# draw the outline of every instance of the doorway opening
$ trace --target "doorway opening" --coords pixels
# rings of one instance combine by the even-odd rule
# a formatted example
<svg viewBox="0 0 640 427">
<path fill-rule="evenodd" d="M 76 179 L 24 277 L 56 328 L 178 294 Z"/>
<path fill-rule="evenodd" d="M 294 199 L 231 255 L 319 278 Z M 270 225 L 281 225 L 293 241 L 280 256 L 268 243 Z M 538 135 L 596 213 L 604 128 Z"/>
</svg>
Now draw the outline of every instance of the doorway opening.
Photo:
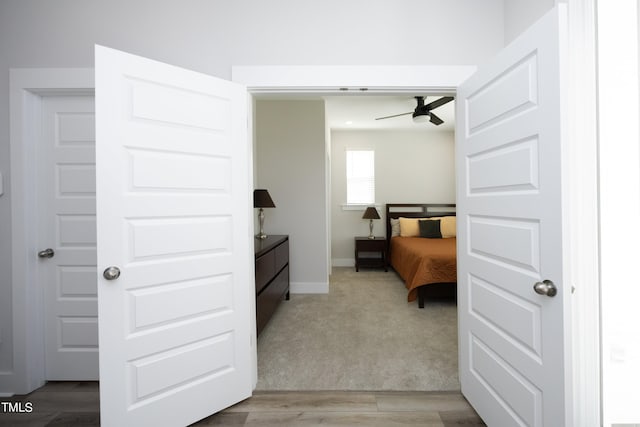
<svg viewBox="0 0 640 427">
<path fill-rule="evenodd" d="M 257 96 L 254 108 L 258 171 L 267 170 L 264 177 L 257 173 L 258 188 L 268 188 L 278 207 L 269 211 L 270 230 L 276 234 L 290 234 L 292 252 L 310 243 L 301 239 L 294 220 L 300 216 L 298 205 L 282 196 L 304 179 L 295 168 L 310 170 L 315 174 L 324 169 L 302 152 L 299 158 L 287 158 L 296 165 L 290 170 L 267 153 L 288 148 L 286 141 L 291 140 L 291 152 L 299 152 L 299 144 L 323 145 L 313 153 L 326 152 L 327 188 L 326 203 L 332 270 L 328 295 L 293 295 L 291 300 L 280 305 L 277 313 L 258 340 L 258 390 L 311 390 L 315 389 L 370 390 L 450 390 L 459 388 L 457 377 L 457 318 L 454 304 L 450 301 L 429 302 L 424 310 L 419 310 L 416 303 L 407 303 L 407 292 L 404 283 L 391 268 L 389 272 L 366 269 L 354 270 L 354 237 L 367 235 L 368 221 L 362 220 L 364 207 L 345 206 L 345 149 L 373 149 L 376 161 L 376 203 L 382 219 L 375 221 L 375 235 L 385 237 L 385 204 L 402 202 L 455 203 L 454 130 L 454 103 L 449 103 L 447 111 L 438 112 L 447 125 L 441 127 L 428 123 L 414 124 L 410 116 L 393 119 L 381 123 L 374 118 L 415 108 L 413 94 L 358 96 L 341 94 L 314 97 L 308 94 L 303 98 L 284 95 Z M 303 110 L 315 114 L 314 103 L 323 103 L 324 118 L 318 125 L 309 117 L 301 117 Z M 305 219 L 304 227 L 321 228 L 323 218 Z M 276 170 L 290 179 L 283 183 L 270 170 Z M 328 137 L 310 139 L 314 131 L 326 132 Z M 274 120 L 274 124 L 264 124 L 265 117 Z M 336 118 L 332 102 L 339 104 Z M 261 162 L 260 153 L 266 153 L 267 160 Z M 289 221 L 276 218 L 282 213 Z M 308 169 L 304 168 L 306 162 L 312 163 Z M 427 100 L 441 99 L 436 95 Z M 307 360 L 315 360 L 310 367 Z"/>
</svg>

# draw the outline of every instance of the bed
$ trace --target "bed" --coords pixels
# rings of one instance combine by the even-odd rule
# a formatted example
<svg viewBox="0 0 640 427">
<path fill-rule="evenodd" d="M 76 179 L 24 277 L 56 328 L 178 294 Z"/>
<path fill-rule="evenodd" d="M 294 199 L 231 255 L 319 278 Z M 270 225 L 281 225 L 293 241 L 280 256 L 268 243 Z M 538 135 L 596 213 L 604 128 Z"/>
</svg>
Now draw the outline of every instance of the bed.
<svg viewBox="0 0 640 427">
<path fill-rule="evenodd" d="M 386 204 L 386 212 L 388 253 L 388 262 L 404 281 L 408 291 L 408 301 L 414 301 L 417 297 L 419 307 L 424 308 L 424 299 L 431 298 L 455 297 L 457 285 L 455 221 L 455 204 Z M 428 238 L 417 236 L 414 227 L 419 227 L 419 219 L 438 219 L 440 222 L 429 222 L 434 227 L 441 226 L 440 234 L 444 237 L 438 239 L 437 235 L 425 234 Z M 398 225 L 403 226 L 402 233 Z"/>
</svg>

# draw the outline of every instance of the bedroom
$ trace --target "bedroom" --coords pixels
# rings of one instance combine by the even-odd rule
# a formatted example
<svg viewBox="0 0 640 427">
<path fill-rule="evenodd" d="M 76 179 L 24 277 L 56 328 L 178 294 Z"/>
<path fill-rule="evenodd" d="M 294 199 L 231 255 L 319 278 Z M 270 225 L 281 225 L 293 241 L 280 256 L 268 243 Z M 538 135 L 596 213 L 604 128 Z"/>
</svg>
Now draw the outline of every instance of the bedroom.
<svg viewBox="0 0 640 427">
<path fill-rule="evenodd" d="M 328 257 L 330 266 L 340 267 L 353 266 L 353 236 L 368 232 L 368 224 L 350 206 L 346 206 L 345 153 L 347 149 L 359 150 L 366 149 L 375 151 L 375 187 L 377 208 L 382 215 L 385 203 L 455 203 L 454 138 L 454 101 L 438 109 L 438 114 L 446 119 L 443 125 L 414 124 L 409 117 L 378 121 L 372 119 L 390 112 L 413 110 L 416 102 L 410 95 L 382 97 L 328 97 L 326 102 L 319 98 L 308 100 L 283 99 L 271 100 L 258 97 L 256 103 L 256 136 L 254 178 L 256 188 L 267 188 L 284 208 L 266 211 L 268 229 L 282 232 L 287 229 L 296 231 L 304 241 L 315 241 L 314 247 L 306 248 L 304 257 L 300 256 L 299 266 L 292 266 L 292 291 L 306 293 L 325 292 L 330 267 L 316 261 Z M 375 235 L 383 236 L 386 230 L 384 222 L 375 220 L 374 226 Z M 406 182 L 411 184 L 398 186 L 396 182 Z"/>
<path fill-rule="evenodd" d="M 363 206 L 346 206 L 346 150 L 375 150 L 376 205 L 381 217 L 385 216 L 385 203 L 412 202 L 455 203 L 454 142 L 454 101 L 438 108 L 436 113 L 446 122 L 439 126 L 428 123 L 413 123 L 411 115 L 376 122 L 373 118 L 413 110 L 416 102 L 411 95 L 377 97 L 345 96 L 311 100 L 281 99 L 258 99 L 255 109 L 256 161 L 256 188 L 268 189 L 277 207 L 265 210 L 265 229 L 268 234 L 290 234 L 290 270 L 292 291 L 301 293 L 328 292 L 328 286 L 316 279 L 305 279 L 324 265 L 316 261 L 323 255 L 322 242 L 328 237 L 321 234 L 323 219 L 311 219 L 320 212 L 330 212 L 330 258 L 336 281 L 346 276 L 359 280 L 358 275 L 378 279 L 392 278 L 398 280 L 395 272 L 385 273 L 381 270 L 363 270 L 354 277 L 354 237 L 368 235 L 368 221 L 362 219 Z M 422 383 L 407 382 L 422 390 L 453 389 L 457 381 L 456 367 L 449 365 L 453 358 L 449 357 L 444 369 L 452 378 L 429 381 L 425 372 Z M 310 382 L 293 374 L 287 382 L 273 382 L 282 388 L 307 389 L 313 386 Z M 402 283 L 397 284 L 399 294 L 394 297 L 399 307 L 418 310 L 417 302 L 406 304 L 407 295 Z M 374 384 L 376 389 L 381 388 L 385 373 L 369 373 L 376 380 L 354 376 L 352 383 Z M 320 194 L 326 169 L 330 175 L 330 198 L 326 202 Z M 375 236 L 384 236 L 386 232 L 385 221 L 373 220 Z M 316 324 L 310 328 L 301 325 L 295 336 L 303 337 L 312 330 L 318 331 Z M 333 386 L 323 379 L 326 388 L 343 388 L 350 382 L 340 378 Z M 333 317 L 331 307 L 313 323 L 322 322 Z M 259 370 L 270 372 L 275 369 L 261 362 L 259 352 Z M 343 351 L 337 347 L 327 358 L 338 358 Z M 455 349 L 455 331 L 445 347 Z M 278 325 L 283 326 L 283 335 L 291 334 L 291 329 L 278 320 Z M 455 325 L 455 307 L 447 316 Z M 317 277 L 326 282 L 328 277 L 322 270 Z M 282 162 L 282 153 L 289 153 L 287 162 Z M 432 313 L 423 313 L 426 325 Z M 325 139 L 330 152 L 325 158 Z M 280 364 L 278 356 L 272 356 L 276 364 Z M 291 367 L 298 359 L 292 355 Z M 271 335 L 278 332 L 270 331 L 269 340 L 275 339 Z M 432 102 L 440 96 L 427 98 Z M 315 165 L 312 169 L 300 165 Z M 319 244 L 308 244 L 313 239 Z M 419 316 L 412 312 L 406 316 Z M 421 346 L 430 348 L 424 341 Z"/>
</svg>

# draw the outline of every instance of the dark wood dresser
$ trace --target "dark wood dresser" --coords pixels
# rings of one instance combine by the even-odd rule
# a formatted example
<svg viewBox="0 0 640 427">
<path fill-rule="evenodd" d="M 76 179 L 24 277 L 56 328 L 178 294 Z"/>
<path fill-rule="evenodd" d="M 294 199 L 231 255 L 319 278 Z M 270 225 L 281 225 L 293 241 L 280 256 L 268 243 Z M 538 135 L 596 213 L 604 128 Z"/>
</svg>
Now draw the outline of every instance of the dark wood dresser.
<svg viewBox="0 0 640 427">
<path fill-rule="evenodd" d="M 255 251 L 255 262 L 256 312 L 257 334 L 259 335 L 283 299 L 289 300 L 289 240 L 287 235 L 268 236 L 265 240 L 255 239 L 254 247 Z"/>
</svg>

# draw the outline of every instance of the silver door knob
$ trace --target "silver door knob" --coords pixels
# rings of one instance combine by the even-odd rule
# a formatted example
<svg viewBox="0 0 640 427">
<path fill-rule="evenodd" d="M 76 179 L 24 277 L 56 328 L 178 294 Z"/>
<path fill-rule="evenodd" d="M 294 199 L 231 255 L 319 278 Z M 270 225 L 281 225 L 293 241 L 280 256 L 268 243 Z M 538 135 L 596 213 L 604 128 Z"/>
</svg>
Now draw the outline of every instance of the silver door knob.
<svg viewBox="0 0 640 427">
<path fill-rule="evenodd" d="M 43 258 L 52 258 L 55 254 L 54 250 L 50 248 L 48 248 L 44 250 L 38 252 L 38 257 Z"/>
<path fill-rule="evenodd" d="M 543 280 L 542 282 L 538 282 L 534 284 L 533 288 L 535 292 L 541 295 L 545 295 L 551 297 L 555 296 L 557 293 L 557 288 L 553 282 L 549 280 Z"/>
<path fill-rule="evenodd" d="M 121 273 L 119 268 L 114 266 L 111 266 L 106 269 L 105 269 L 103 273 L 103 277 L 107 280 L 113 280 L 117 279 L 120 275 L 120 273 Z"/>
</svg>

